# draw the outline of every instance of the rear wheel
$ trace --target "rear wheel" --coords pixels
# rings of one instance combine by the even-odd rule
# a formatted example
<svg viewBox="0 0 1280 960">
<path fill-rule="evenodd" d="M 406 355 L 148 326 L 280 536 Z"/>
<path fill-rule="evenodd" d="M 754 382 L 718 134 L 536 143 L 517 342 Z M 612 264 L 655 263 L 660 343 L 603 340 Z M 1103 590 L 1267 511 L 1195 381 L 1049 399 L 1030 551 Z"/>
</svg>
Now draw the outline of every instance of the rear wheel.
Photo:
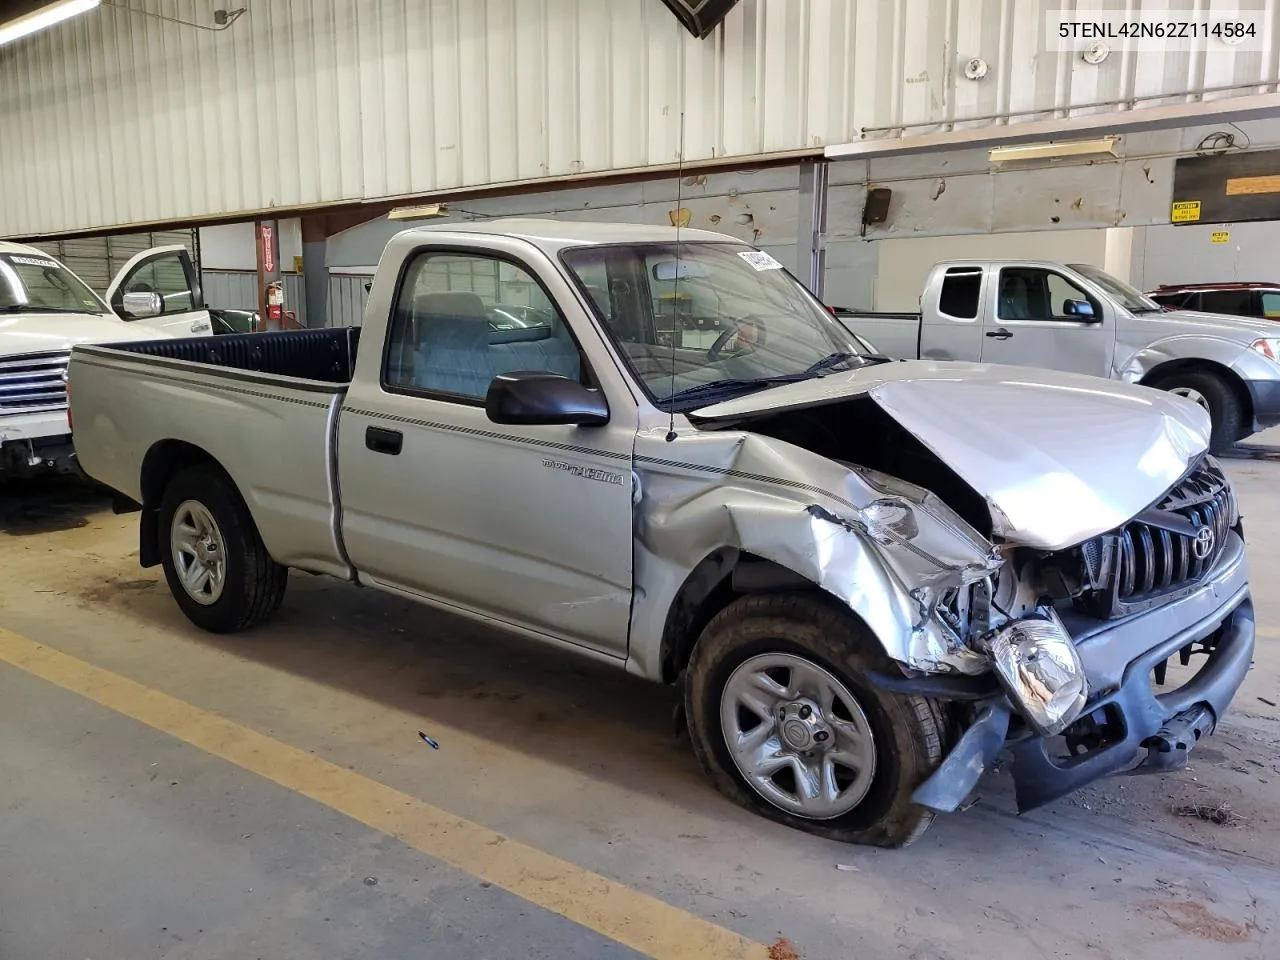
<svg viewBox="0 0 1280 960">
<path fill-rule="evenodd" d="M 278 609 L 285 592 L 288 570 L 270 558 L 252 519 L 232 481 L 214 466 L 202 465 L 183 470 L 167 485 L 160 509 L 162 561 L 170 591 L 188 619 L 206 631 L 224 633 L 247 629 L 265 621 Z"/>
<path fill-rule="evenodd" d="M 714 785 L 733 800 L 770 818 L 818 835 L 847 842 L 903 847 L 922 835 L 933 815 L 910 800 L 913 790 L 941 763 L 944 747 L 944 718 L 936 705 L 921 698 L 884 693 L 863 680 L 868 669 L 885 669 L 886 659 L 874 637 L 850 613 L 817 596 L 770 594 L 740 598 L 714 618 L 695 645 L 685 685 L 686 711 L 695 754 Z"/>
<path fill-rule="evenodd" d="M 1242 403 L 1231 385 L 1221 376 L 1210 371 L 1191 370 L 1161 378 L 1153 386 L 1187 398 L 1198 404 L 1209 413 L 1211 421 L 1211 450 L 1216 453 L 1227 451 L 1244 435 L 1244 411 Z"/>
</svg>

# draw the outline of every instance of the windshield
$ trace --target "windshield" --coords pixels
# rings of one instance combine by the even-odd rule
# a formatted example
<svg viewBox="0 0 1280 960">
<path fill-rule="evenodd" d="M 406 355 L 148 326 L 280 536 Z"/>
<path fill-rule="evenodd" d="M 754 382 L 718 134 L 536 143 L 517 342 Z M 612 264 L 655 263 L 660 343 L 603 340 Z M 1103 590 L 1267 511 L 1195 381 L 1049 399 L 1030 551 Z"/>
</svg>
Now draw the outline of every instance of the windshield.
<svg viewBox="0 0 1280 960">
<path fill-rule="evenodd" d="M 1128 284 L 1093 266 L 1085 264 L 1069 264 L 1070 267 L 1100 287 L 1123 307 L 1133 313 L 1162 312 L 1160 305 Z"/>
<path fill-rule="evenodd" d="M 713 403 L 716 392 L 727 395 L 884 361 L 874 356 L 824 308 L 771 255 L 745 245 L 697 242 L 677 245 L 668 243 L 590 246 L 565 250 L 562 259 L 597 311 L 637 380 L 663 410 Z"/>
<path fill-rule="evenodd" d="M 27 312 L 60 312 L 101 315 L 107 312 L 101 300 L 81 281 L 55 260 L 37 255 L 0 253 L 0 313 Z"/>
</svg>

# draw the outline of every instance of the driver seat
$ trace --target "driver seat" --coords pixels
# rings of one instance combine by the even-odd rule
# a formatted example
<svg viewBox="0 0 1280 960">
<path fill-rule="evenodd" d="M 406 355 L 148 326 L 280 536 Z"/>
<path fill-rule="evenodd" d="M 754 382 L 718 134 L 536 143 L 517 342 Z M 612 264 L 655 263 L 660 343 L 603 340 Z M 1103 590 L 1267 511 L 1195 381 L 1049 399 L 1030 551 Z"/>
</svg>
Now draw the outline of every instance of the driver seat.
<svg viewBox="0 0 1280 960">
<path fill-rule="evenodd" d="M 1021 320 L 1032 319 L 1029 301 L 1030 291 L 1026 279 L 1019 274 L 1013 274 L 1003 279 L 1000 290 L 998 319 Z"/>
</svg>

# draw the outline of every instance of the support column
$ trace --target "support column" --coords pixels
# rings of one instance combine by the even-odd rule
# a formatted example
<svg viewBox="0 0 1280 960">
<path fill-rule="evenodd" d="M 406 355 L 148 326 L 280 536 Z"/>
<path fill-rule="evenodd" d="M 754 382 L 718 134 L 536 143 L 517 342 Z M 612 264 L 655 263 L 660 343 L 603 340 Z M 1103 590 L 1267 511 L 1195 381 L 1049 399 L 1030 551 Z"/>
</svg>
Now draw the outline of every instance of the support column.
<svg viewBox="0 0 1280 960">
<path fill-rule="evenodd" d="M 825 285 L 828 166 L 826 159 L 801 160 L 799 177 L 797 243 L 798 251 L 798 276 L 815 296 L 822 300 Z"/>
<path fill-rule="evenodd" d="M 263 330 L 281 329 L 280 324 L 273 324 L 269 319 L 268 287 L 272 284 L 282 282 L 279 258 L 279 226 L 277 220 L 257 220 L 255 224 L 258 290 L 258 307 Z"/>
<path fill-rule="evenodd" d="M 328 275 L 326 261 L 327 242 L 323 239 L 317 241 L 307 240 L 304 235 L 302 247 L 304 296 L 307 326 L 312 328 L 328 326 Z"/>
<path fill-rule="evenodd" d="M 1126 282 L 1130 281 L 1132 262 L 1132 243 L 1134 228 L 1114 227 L 1105 229 L 1103 270 Z"/>
</svg>

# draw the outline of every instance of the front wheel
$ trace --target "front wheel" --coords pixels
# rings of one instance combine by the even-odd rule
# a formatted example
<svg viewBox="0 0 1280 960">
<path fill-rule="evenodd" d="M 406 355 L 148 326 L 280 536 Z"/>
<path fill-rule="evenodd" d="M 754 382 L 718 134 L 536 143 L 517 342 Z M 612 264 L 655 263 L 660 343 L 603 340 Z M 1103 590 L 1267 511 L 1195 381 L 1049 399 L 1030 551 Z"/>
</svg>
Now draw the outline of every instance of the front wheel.
<svg viewBox="0 0 1280 960">
<path fill-rule="evenodd" d="M 885 693 L 862 679 L 869 669 L 884 669 L 886 659 L 874 637 L 849 612 L 818 596 L 767 594 L 740 598 L 713 619 L 694 648 L 685 685 L 685 703 L 691 739 L 700 764 L 718 789 L 737 802 L 775 820 L 818 835 L 847 842 L 899 847 L 918 839 L 932 821 L 932 813 L 910 801 L 912 792 L 942 761 L 946 726 L 938 706 L 922 698 Z"/>
<path fill-rule="evenodd" d="M 230 478 L 213 466 L 196 466 L 180 472 L 166 488 L 160 507 L 160 520 L 162 563 L 170 591 L 188 619 L 203 629 L 217 634 L 243 630 L 264 622 L 275 612 L 284 597 L 288 570 L 270 558 L 251 516 Z"/>
<path fill-rule="evenodd" d="M 1244 434 L 1244 409 L 1232 386 L 1218 374 L 1200 370 L 1193 370 L 1164 377 L 1152 385 L 1196 402 L 1209 413 L 1211 424 L 1210 450 L 1219 453 L 1229 450 Z"/>
</svg>

